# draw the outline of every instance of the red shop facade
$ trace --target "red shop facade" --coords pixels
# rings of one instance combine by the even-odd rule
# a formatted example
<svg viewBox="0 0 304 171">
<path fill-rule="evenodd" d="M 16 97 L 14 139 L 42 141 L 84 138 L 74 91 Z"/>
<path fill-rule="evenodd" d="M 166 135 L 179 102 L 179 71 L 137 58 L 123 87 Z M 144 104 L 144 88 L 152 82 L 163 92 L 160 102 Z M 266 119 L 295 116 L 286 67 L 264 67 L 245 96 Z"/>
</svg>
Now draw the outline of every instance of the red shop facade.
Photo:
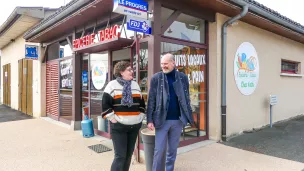
<svg viewBox="0 0 304 171">
<path fill-rule="evenodd" d="M 160 60 L 163 54 L 172 53 L 175 57 L 178 70 L 189 76 L 191 105 L 197 127 L 185 126 L 181 134 L 181 140 L 180 147 L 185 146 L 208 139 L 208 22 L 214 22 L 215 14 L 208 11 L 204 12 L 196 3 L 183 0 L 177 2 L 173 1 L 149 0 L 150 19 L 153 24 L 153 33 L 149 35 L 134 32 L 126 29 L 126 16 L 112 12 L 113 6 L 113 0 L 98 0 L 92 1 L 88 0 L 82 2 L 74 0 L 53 15 L 48 20 L 44 20 L 26 34 L 27 41 L 41 43 L 44 49 L 42 61 L 45 65 L 46 85 L 46 113 L 48 117 L 70 124 L 76 129 L 80 129 L 80 122 L 85 114 L 93 119 L 95 134 L 110 138 L 109 122 L 101 118 L 101 102 L 103 91 L 109 81 L 115 79 L 113 73 L 113 66 L 119 61 L 123 60 L 130 61 L 135 71 L 135 80 L 139 83 L 147 103 L 149 81 L 153 74 L 160 71 Z M 144 148 L 139 133 L 137 153 Z M 50 20 L 56 20 L 56 22 L 46 27 Z M 146 120 L 144 120 L 143 129 L 147 126 Z M 65 16 L 57 17 L 63 13 L 65 11 Z M 75 11 L 69 11 L 72 7 Z"/>
</svg>

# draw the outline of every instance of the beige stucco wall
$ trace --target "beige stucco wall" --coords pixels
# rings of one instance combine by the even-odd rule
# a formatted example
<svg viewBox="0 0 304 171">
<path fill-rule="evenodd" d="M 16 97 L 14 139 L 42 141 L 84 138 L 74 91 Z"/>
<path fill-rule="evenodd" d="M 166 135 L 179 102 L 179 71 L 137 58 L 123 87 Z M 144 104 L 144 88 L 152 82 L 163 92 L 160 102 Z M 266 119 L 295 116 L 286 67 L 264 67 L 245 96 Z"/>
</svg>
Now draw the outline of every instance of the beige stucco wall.
<svg viewBox="0 0 304 171">
<path fill-rule="evenodd" d="M 24 58 L 25 52 L 25 40 L 20 36 L 13 42 L 8 45 L 2 49 L 1 66 L 1 73 L 3 73 L 3 68 L 2 66 L 9 63 L 11 64 L 11 108 L 18 110 L 18 100 L 19 96 L 18 89 L 18 60 Z M 33 116 L 38 118 L 41 114 L 41 62 L 39 61 L 33 61 Z M 3 94 L 3 84 L 1 84 L 1 95 Z M 1 101 L 2 103 L 3 101 L 3 96 L 1 96 Z M 3 83 L 3 79 L 1 74 L 2 83 Z M 27 43 L 30 44 L 32 43 Z"/>
<path fill-rule="evenodd" d="M 209 121 L 208 119 L 209 125 L 209 138 L 213 140 L 220 140 L 221 138 L 221 83 L 221 61 L 220 57 L 221 53 L 221 41 L 221 29 L 220 25 L 216 22 L 212 23 L 209 23 L 209 78 L 208 86 L 209 90 Z"/>
<path fill-rule="evenodd" d="M 294 61 L 302 62 L 301 66 L 302 70 L 301 74 L 303 74 L 304 50 L 304 45 L 275 34 L 242 22 L 238 21 L 237 24 L 228 27 L 227 52 L 227 135 L 229 136 L 254 128 L 258 128 L 269 124 L 269 105 L 268 101 L 270 93 L 278 96 L 278 104 L 273 107 L 273 120 L 274 122 L 290 118 L 304 113 L 304 105 L 302 101 L 302 96 L 304 93 L 304 78 L 298 77 L 291 77 L 281 76 L 281 59 L 286 59 Z M 220 14 L 217 14 L 216 23 L 210 24 L 210 56 L 209 81 L 210 93 L 209 95 L 210 137 L 218 137 L 218 133 L 220 120 L 220 69 L 219 61 L 221 60 L 220 40 L 221 27 L 228 18 Z M 233 69 L 234 65 L 234 57 L 239 45 L 244 42 L 250 42 L 255 48 L 257 52 L 259 61 L 260 69 L 259 79 L 257 87 L 254 93 L 248 96 L 242 95 L 236 86 Z M 217 30 L 211 30 L 217 28 Z"/>
</svg>

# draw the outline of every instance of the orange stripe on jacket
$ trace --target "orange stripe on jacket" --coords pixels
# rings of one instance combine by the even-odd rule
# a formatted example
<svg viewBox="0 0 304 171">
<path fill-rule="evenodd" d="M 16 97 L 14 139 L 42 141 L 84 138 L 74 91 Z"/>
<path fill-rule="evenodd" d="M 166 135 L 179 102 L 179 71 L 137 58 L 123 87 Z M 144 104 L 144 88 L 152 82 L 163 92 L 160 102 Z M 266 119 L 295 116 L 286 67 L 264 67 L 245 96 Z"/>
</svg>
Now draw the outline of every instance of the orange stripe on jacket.
<svg viewBox="0 0 304 171">
<path fill-rule="evenodd" d="M 114 112 L 116 115 L 121 116 L 135 116 L 140 114 L 140 112 Z"/>
<path fill-rule="evenodd" d="M 115 94 L 114 99 L 117 99 L 122 98 L 122 95 L 116 95 Z M 132 94 L 133 99 L 135 97 L 141 97 L 141 95 L 139 94 Z"/>
</svg>

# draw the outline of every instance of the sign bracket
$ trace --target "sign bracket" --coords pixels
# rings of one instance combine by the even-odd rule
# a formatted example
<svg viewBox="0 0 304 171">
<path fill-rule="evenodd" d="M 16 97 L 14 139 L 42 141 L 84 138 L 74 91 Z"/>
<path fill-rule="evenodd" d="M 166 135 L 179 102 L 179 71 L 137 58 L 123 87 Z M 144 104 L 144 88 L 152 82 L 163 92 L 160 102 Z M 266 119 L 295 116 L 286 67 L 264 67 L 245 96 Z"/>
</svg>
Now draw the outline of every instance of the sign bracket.
<svg viewBox="0 0 304 171">
<path fill-rule="evenodd" d="M 111 27 L 111 14 L 110 12 L 109 16 L 106 28 L 110 27 L 108 26 L 110 25 Z"/>
<path fill-rule="evenodd" d="M 124 29 L 125 36 L 127 39 L 127 36 L 124 24 L 125 24 L 126 20 L 126 16 L 124 16 L 121 29 L 120 32 L 121 34 Z"/>
<path fill-rule="evenodd" d="M 85 33 L 85 25 L 84 25 L 81 37 L 83 37 Z"/>
</svg>

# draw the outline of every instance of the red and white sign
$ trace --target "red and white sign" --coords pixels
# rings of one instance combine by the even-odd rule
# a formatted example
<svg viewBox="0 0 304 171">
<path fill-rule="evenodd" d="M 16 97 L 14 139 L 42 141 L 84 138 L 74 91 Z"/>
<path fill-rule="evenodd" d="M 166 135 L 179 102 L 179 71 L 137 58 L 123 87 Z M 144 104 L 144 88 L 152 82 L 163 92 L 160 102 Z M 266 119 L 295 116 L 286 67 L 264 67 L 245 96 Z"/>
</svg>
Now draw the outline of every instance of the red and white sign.
<svg viewBox="0 0 304 171">
<path fill-rule="evenodd" d="M 109 40 L 120 37 L 120 32 L 117 30 L 121 28 L 120 27 L 119 25 L 115 25 L 109 28 L 103 29 L 105 30 L 100 30 L 97 34 L 93 33 L 89 35 L 87 35 L 78 39 L 75 39 L 73 42 L 73 48 L 75 49 L 84 47 L 95 43 L 99 41 L 100 42 L 106 41 Z M 97 36 L 99 37 L 96 37 Z"/>
</svg>

